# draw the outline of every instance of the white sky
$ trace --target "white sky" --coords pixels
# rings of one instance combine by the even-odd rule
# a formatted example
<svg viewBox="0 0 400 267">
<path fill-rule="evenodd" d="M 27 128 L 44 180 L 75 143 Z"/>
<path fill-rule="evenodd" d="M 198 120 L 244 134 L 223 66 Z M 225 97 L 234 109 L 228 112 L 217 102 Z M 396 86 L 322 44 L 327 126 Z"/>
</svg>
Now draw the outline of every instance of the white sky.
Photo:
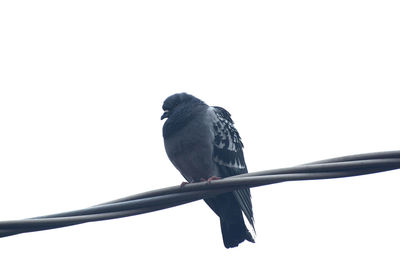
<svg viewBox="0 0 400 267">
<path fill-rule="evenodd" d="M 146 1 L 81 1 L 0 1 L 0 220 L 18 219 L 77 209 L 148 190 L 179 184 L 183 179 L 166 157 L 161 134 L 161 103 L 172 93 L 186 91 L 213 105 L 223 106 L 231 113 L 245 145 L 245 157 L 250 171 L 284 167 L 345 155 L 399 149 L 400 4 L 396 1 Z M 400 170 L 387 173 L 338 180 L 285 183 L 252 190 L 257 233 L 256 244 L 244 243 L 237 249 L 226 250 L 223 246 L 218 219 L 202 201 L 150 214 L 4 238 L 0 240 L 0 266 L 146 266 L 150 265 L 203 266 L 400 266 L 400 227 Z"/>
</svg>

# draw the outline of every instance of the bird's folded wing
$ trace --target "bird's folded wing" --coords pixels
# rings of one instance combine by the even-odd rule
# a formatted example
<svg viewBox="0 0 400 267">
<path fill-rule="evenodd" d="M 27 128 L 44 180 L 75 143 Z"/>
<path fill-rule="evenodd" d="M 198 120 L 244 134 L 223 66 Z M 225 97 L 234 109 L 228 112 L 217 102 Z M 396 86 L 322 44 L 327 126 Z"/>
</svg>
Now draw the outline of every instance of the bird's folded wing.
<svg viewBox="0 0 400 267">
<path fill-rule="evenodd" d="M 212 114 L 212 125 L 214 136 L 214 143 L 213 158 L 217 166 L 222 178 L 236 175 L 246 173 L 248 172 L 245 162 L 243 152 L 243 145 L 239 133 L 235 128 L 229 112 L 220 107 L 210 107 Z M 234 195 L 247 219 L 253 228 L 254 230 L 254 221 L 252 207 L 250 190 L 247 187 L 233 192 Z"/>
</svg>

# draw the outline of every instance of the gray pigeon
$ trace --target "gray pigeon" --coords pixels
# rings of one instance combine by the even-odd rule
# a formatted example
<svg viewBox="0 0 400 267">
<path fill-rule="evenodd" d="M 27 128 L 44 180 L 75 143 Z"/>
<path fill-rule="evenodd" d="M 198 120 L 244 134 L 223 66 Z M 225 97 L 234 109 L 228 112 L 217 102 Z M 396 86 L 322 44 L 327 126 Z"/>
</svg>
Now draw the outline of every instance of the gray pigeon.
<svg viewBox="0 0 400 267">
<path fill-rule="evenodd" d="M 220 107 L 209 106 L 199 99 L 186 93 L 179 93 L 168 97 L 164 102 L 162 107 L 165 112 L 160 119 L 167 119 L 163 127 L 164 143 L 167 155 L 173 164 L 180 172 L 188 182 L 198 182 L 211 177 L 218 177 L 222 178 L 239 174 L 248 173 L 243 154 L 243 145 L 238 132 L 235 128 L 229 112 Z M 254 222 L 251 199 L 250 190 L 246 188 L 215 196 L 204 200 L 219 217 L 224 244 L 226 248 L 237 247 L 244 239 L 254 243 L 254 239 L 245 224 L 242 213 L 243 212 L 254 230 Z"/>
</svg>

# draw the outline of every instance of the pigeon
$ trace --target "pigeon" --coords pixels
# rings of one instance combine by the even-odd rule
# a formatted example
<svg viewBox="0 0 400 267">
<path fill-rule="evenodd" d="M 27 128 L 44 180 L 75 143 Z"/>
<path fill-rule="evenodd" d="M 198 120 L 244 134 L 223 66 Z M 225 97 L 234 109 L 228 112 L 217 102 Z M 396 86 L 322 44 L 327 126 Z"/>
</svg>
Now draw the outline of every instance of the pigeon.
<svg viewBox="0 0 400 267">
<path fill-rule="evenodd" d="M 247 173 L 247 169 L 243 153 L 243 144 L 231 118 L 230 113 L 220 106 L 209 106 L 201 100 L 187 93 L 179 93 L 170 96 L 165 100 L 162 107 L 164 111 L 161 120 L 166 119 L 163 128 L 164 145 L 168 157 L 172 163 L 189 183 L 228 177 L 240 174 Z M 254 243 L 254 238 L 247 228 L 243 217 L 243 213 L 255 232 L 250 189 L 246 188 L 204 199 L 207 204 L 219 217 L 224 246 L 228 248 L 236 247 L 245 240 Z"/>
</svg>

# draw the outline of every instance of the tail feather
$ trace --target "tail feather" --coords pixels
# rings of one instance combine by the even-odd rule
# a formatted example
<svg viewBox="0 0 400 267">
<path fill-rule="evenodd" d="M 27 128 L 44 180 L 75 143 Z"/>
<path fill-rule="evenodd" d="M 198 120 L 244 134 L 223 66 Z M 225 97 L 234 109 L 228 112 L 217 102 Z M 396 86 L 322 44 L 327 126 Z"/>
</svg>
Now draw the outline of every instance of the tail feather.
<svg viewBox="0 0 400 267">
<path fill-rule="evenodd" d="M 222 235 L 223 237 L 224 246 L 227 248 L 231 248 L 236 247 L 241 243 L 246 240 L 253 243 L 255 242 L 254 239 L 251 234 L 248 230 L 244 223 L 243 218 L 241 221 L 237 221 L 233 222 L 220 219 Z"/>
<path fill-rule="evenodd" d="M 246 240 L 255 243 L 254 239 L 245 224 L 241 209 L 239 204 L 235 198 L 232 192 L 219 195 L 215 197 L 206 199 L 206 202 L 220 218 L 220 222 L 224 245 L 226 248 L 230 248 L 237 247 L 241 243 Z"/>
</svg>

